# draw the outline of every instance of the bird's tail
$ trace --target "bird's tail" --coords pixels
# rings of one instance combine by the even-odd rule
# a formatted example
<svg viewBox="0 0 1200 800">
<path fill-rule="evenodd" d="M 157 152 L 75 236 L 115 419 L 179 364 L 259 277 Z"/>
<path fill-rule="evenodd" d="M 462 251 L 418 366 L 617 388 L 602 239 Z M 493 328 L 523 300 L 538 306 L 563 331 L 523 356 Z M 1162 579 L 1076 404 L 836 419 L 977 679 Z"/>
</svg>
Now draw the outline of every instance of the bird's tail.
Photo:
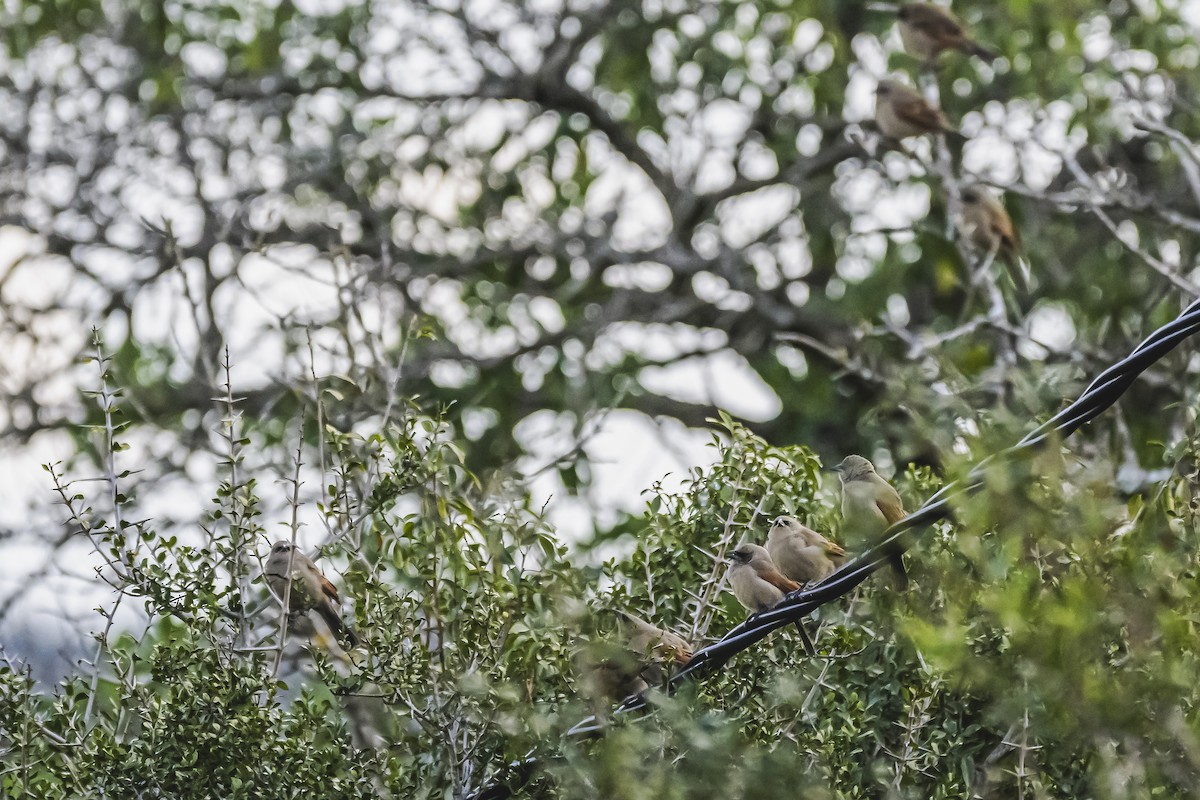
<svg viewBox="0 0 1200 800">
<path fill-rule="evenodd" d="M 960 147 L 968 140 L 967 136 L 957 129 L 948 124 L 942 128 L 941 132 L 946 138 L 948 143 Z"/>
<path fill-rule="evenodd" d="M 897 551 L 890 554 L 890 563 L 895 573 L 898 586 L 902 590 L 906 590 L 909 585 L 909 581 L 901 552 Z"/>
<path fill-rule="evenodd" d="M 802 620 L 797 619 L 794 624 L 800 635 L 804 648 L 809 656 L 816 656 L 818 653 L 815 646 L 806 629 L 803 627 Z"/>
<path fill-rule="evenodd" d="M 1033 294 L 1029 276 L 1026 271 L 1027 267 L 1019 253 L 1015 251 L 1008 251 L 1003 258 L 1020 297 L 1028 298 Z"/>
<path fill-rule="evenodd" d="M 335 636 L 344 639 L 353 649 L 361 645 L 361 640 L 357 635 L 340 617 L 336 610 L 327 606 L 317 608 L 319 614 Z"/>
<path fill-rule="evenodd" d="M 961 48 L 963 52 L 977 57 L 989 64 L 1000 56 L 997 52 L 987 48 L 972 40 L 964 40 L 963 44 Z"/>
<path fill-rule="evenodd" d="M 363 644 L 359 636 L 347 625 L 343 625 L 342 633 L 352 648 L 356 648 Z"/>
</svg>

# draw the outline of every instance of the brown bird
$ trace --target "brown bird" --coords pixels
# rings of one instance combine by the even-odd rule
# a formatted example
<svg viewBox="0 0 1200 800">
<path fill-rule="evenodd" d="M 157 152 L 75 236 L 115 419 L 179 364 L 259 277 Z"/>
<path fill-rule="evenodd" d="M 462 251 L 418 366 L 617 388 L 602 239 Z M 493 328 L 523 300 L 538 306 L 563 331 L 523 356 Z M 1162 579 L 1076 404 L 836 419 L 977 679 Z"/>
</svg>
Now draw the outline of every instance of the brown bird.
<svg viewBox="0 0 1200 800">
<path fill-rule="evenodd" d="M 833 469 L 838 472 L 843 491 L 842 510 L 846 530 L 863 540 L 872 540 L 894 523 L 906 516 L 901 497 L 889 483 L 877 474 L 871 462 L 860 455 L 848 455 Z M 908 582 L 901 552 L 895 551 L 890 554 L 891 564 L 896 571 L 901 588 L 906 588 Z"/>
<path fill-rule="evenodd" d="M 912 3 L 901 6 L 897 14 L 901 39 L 905 50 L 915 57 L 931 63 L 945 50 L 958 50 L 969 55 L 975 55 L 989 63 L 997 58 L 998 54 L 969 38 L 962 23 L 946 9 L 931 3 Z"/>
<path fill-rule="evenodd" d="M 340 614 L 340 601 L 336 588 L 323 575 L 312 560 L 289 541 L 281 540 L 274 544 L 264 567 L 264 576 L 271 589 L 282 603 L 286 597 L 290 612 L 315 611 L 334 635 L 342 634 L 352 647 L 357 647 L 361 640 L 342 620 Z"/>
<path fill-rule="evenodd" d="M 608 719 L 613 704 L 632 696 L 648 691 L 650 685 L 642 675 L 642 670 L 635 656 L 625 647 L 612 642 L 593 642 L 577 655 L 577 665 L 581 675 L 580 691 L 589 700 L 594 715 L 601 719 Z"/>
<path fill-rule="evenodd" d="M 646 691 L 652 686 L 662 685 L 667 676 L 666 664 L 672 663 L 678 666 L 686 665 L 692 655 L 692 648 L 683 638 L 674 633 L 659 628 L 631 613 L 620 611 L 623 642 L 603 641 L 593 642 L 581 655 L 585 681 L 583 689 L 593 702 L 594 713 L 605 718 L 612 703 Z"/>
<path fill-rule="evenodd" d="M 623 619 L 622 628 L 627 637 L 628 647 L 640 665 L 639 676 L 648 684 L 654 686 L 662 685 L 667 676 L 666 664 L 671 663 L 679 667 L 686 665 L 692 657 L 692 646 L 680 636 L 672 632 L 659 628 L 637 616 L 627 612 L 619 612 Z"/>
<path fill-rule="evenodd" d="M 960 213 L 959 228 L 972 245 L 986 253 L 992 253 L 1007 265 L 1014 280 L 1022 291 L 1028 293 L 1028 283 L 1021 262 L 1021 246 L 1020 235 L 1003 204 L 986 187 L 970 184 L 962 190 L 962 208 Z"/>
<path fill-rule="evenodd" d="M 941 133 L 958 137 L 962 136 L 947 120 L 943 113 L 932 105 L 916 90 L 892 79 L 879 80 L 876 91 L 875 122 L 885 137 L 899 141 L 906 138 L 931 133 Z"/>
<path fill-rule="evenodd" d="M 781 516 L 774 521 L 767 538 L 766 549 L 781 573 L 790 579 L 802 584 L 823 579 L 845 563 L 847 555 L 844 549 L 815 531 L 801 524 L 795 517 Z"/>
<path fill-rule="evenodd" d="M 745 608 L 755 614 L 766 611 L 778 604 L 786 593 L 800 589 L 801 585 L 791 580 L 779 572 L 768 551 L 761 546 L 749 543 L 741 543 L 730 555 L 729 581 L 734 595 Z M 816 655 L 816 649 L 806 631 L 797 619 L 796 625 L 806 650 L 812 655 Z"/>
</svg>

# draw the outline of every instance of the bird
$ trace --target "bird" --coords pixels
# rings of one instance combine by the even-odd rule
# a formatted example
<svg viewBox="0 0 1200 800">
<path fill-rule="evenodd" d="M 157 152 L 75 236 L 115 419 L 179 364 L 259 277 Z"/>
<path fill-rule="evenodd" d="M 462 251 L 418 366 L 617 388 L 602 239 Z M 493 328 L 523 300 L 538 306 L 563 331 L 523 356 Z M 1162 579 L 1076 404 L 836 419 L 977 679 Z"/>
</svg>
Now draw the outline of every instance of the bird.
<svg viewBox="0 0 1200 800">
<path fill-rule="evenodd" d="M 958 50 L 969 55 L 975 55 L 989 64 L 998 57 L 997 53 L 981 45 L 968 36 L 963 25 L 949 10 L 930 3 L 910 3 L 901 6 L 897 13 L 900 35 L 905 50 L 910 54 L 931 64 L 946 50 Z"/>
<path fill-rule="evenodd" d="M 273 545 L 264 567 L 264 576 L 271 589 L 282 602 L 286 596 L 289 612 L 315 611 L 335 636 L 342 635 L 352 647 L 357 647 L 362 640 L 342 621 L 340 613 L 340 601 L 336 588 L 320 571 L 312 560 L 289 541 L 280 540 Z"/>
<path fill-rule="evenodd" d="M 941 133 L 959 137 L 963 136 L 947 120 L 943 113 L 932 105 L 916 90 L 894 79 L 880 79 L 875 92 L 876 97 L 875 120 L 878 127 L 885 137 L 898 141 L 909 137 L 932 133 Z"/>
<path fill-rule="evenodd" d="M 590 703 L 594 715 L 599 719 L 609 719 L 613 704 L 635 695 L 640 695 L 649 690 L 650 685 L 642 676 L 631 654 L 623 648 L 615 649 L 597 644 L 580 653 L 577 662 L 581 671 L 580 691 Z"/>
<path fill-rule="evenodd" d="M 631 613 L 622 611 L 619 613 L 623 621 L 622 629 L 626 636 L 629 649 L 643 665 L 641 676 L 653 685 L 661 684 L 664 678 L 663 665 L 670 661 L 679 666 L 685 666 L 692 657 L 692 647 L 684 638 L 670 631 L 662 629 Z"/>
<path fill-rule="evenodd" d="M 959 229 L 972 245 L 986 253 L 993 253 L 1008 266 L 1014 280 L 1023 292 L 1028 292 L 1028 282 L 1021 264 L 1021 246 L 1020 235 L 1003 204 L 985 187 L 978 185 L 969 185 L 963 188 L 961 195 L 962 204 L 959 216 Z"/>
<path fill-rule="evenodd" d="M 593 702 L 594 713 L 599 717 L 607 717 L 611 703 L 646 691 L 652 686 L 662 685 L 667 676 L 666 666 L 669 662 L 682 667 L 692 658 L 692 648 L 683 638 L 674 633 L 657 627 L 636 615 L 625 611 L 617 611 L 621 635 L 619 641 L 595 641 L 579 655 L 584 674 L 583 690 Z"/>
<path fill-rule="evenodd" d="M 787 593 L 800 589 L 801 585 L 779 572 L 769 553 L 764 547 L 750 543 L 741 543 L 730 554 L 731 567 L 728 574 L 731 587 L 735 596 L 742 605 L 753 614 L 761 613 L 777 605 Z M 816 650 L 809 636 L 798 619 L 795 624 L 800 634 L 804 646 L 810 655 L 816 655 Z"/>
<path fill-rule="evenodd" d="M 785 515 L 775 519 L 768 534 L 766 549 L 781 573 L 788 578 L 802 584 L 823 579 L 845 563 L 847 555 L 842 547 L 802 524 L 794 517 Z"/>
<path fill-rule="evenodd" d="M 863 538 L 875 537 L 906 515 L 901 498 L 896 490 L 876 472 L 872 463 L 862 455 L 848 455 L 832 469 L 838 472 L 843 492 L 841 508 L 846 529 Z M 908 582 L 901 551 L 895 550 L 888 554 L 892 565 L 896 571 L 901 588 L 907 588 Z"/>
</svg>

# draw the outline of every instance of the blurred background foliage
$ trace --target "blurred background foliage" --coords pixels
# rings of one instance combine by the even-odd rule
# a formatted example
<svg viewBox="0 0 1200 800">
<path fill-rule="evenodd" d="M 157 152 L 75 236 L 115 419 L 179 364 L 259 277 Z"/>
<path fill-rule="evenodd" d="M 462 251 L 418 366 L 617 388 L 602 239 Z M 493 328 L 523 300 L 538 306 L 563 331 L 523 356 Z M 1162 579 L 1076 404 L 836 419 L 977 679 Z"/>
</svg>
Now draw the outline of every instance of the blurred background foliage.
<svg viewBox="0 0 1200 800">
<path fill-rule="evenodd" d="M 562 733 L 591 710 L 580 684 L 579 648 L 616 628 L 610 610 L 633 610 L 702 646 L 743 616 L 724 588 L 724 553 L 786 512 L 838 537 L 837 494 L 819 466 L 862 451 L 894 478 L 909 507 L 1060 405 L 1199 292 L 1194 237 L 1200 226 L 1197 9 L 1192 2 L 957 3 L 955 10 L 1001 58 L 991 66 L 950 53 L 932 74 L 899 49 L 892 5 L 854 2 L 281 2 L 27 2 L 0 12 L 0 447 L 5 463 L 0 545 L 14 569 L 1 585 L 0 783 L 9 796 L 468 796 L 531 752 L 541 760 L 524 793 L 575 796 L 1052 797 L 1186 796 L 1197 784 L 1195 360 L 1186 346 L 1153 367 L 1114 410 L 1057 450 L 990 474 L 987 492 L 963 502 L 958 522 L 926 532 L 913 554 L 914 587 L 901 597 L 884 577 L 821 614 L 821 648 L 837 657 L 807 660 L 786 632 L 741 655 L 722 672 L 595 743 L 562 742 Z M 279 633 L 273 604 L 255 576 L 271 539 L 295 534 L 318 546 L 370 649 L 355 662 Z M 996 186 L 1021 230 L 1035 290 L 1024 297 L 988 274 L 952 225 L 954 198 L 967 180 Z M 876 79 L 906 72 L 970 138 L 958 159 L 931 141 L 885 151 L 869 123 Z M 618 472 L 645 490 L 643 510 L 613 502 L 600 441 L 617 430 Z M 47 616 L 98 634 L 85 650 L 38 638 Z M 659 452 L 675 454 L 682 471 L 647 475 Z M 66 678 L 43 667 L 61 644 Z"/>
</svg>

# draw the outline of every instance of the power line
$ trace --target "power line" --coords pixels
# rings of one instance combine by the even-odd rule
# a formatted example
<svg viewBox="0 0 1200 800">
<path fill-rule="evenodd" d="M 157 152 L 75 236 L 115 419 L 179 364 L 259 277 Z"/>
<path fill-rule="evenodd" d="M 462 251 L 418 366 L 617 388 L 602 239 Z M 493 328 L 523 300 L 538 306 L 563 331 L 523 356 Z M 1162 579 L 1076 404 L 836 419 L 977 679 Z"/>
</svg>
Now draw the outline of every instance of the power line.
<svg viewBox="0 0 1200 800">
<path fill-rule="evenodd" d="M 959 481 L 947 485 L 930 497 L 923 505 L 885 530 L 877 543 L 814 586 L 791 593 L 773 608 L 751 617 L 728 632 L 721 640 L 696 652 L 686 666 L 670 677 L 665 688 L 672 693 L 685 683 L 705 677 L 777 629 L 799 621 L 819 607 L 847 595 L 879 569 L 888 566 L 891 555 L 908 550 L 915 541 L 918 531 L 950 515 L 950 499 L 977 491 L 982 487 L 985 468 L 1033 449 L 1055 436 L 1064 439 L 1111 407 L 1146 369 L 1200 330 L 1200 299 L 1190 304 L 1176 319 L 1153 332 L 1126 357 L 1102 372 L 1076 400 L 1022 438 L 1019 442 L 980 461 Z M 565 736 L 572 739 L 597 735 L 607 727 L 593 715 L 572 727 Z M 498 800 L 512 795 L 509 785 L 495 783 L 472 796 L 472 800 Z M 614 715 L 637 713 L 648 706 L 645 694 L 629 697 L 614 710 Z M 536 767 L 537 759 L 527 758 L 510 766 L 512 777 L 523 783 Z"/>
</svg>

